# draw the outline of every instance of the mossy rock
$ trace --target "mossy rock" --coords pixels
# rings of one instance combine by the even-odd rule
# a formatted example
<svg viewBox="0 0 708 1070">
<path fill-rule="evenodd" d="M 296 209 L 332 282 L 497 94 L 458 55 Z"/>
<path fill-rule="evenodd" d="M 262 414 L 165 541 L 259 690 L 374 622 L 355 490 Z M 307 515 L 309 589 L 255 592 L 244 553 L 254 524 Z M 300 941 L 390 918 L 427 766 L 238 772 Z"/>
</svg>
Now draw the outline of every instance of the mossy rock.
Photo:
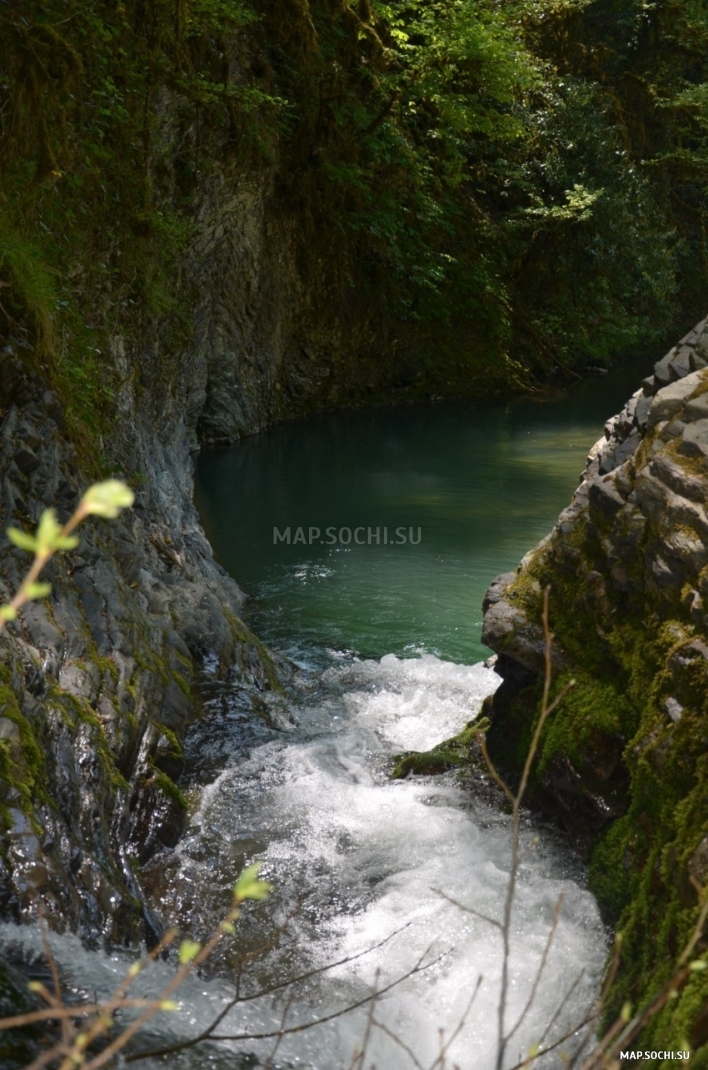
<svg viewBox="0 0 708 1070">
<path fill-rule="evenodd" d="M 395 765 L 391 774 L 392 779 L 403 779 L 410 775 L 438 775 L 454 768 L 469 766 L 477 761 L 472 749 L 474 741 L 479 734 L 485 730 L 488 722 L 477 719 L 468 723 L 460 733 L 444 741 L 427 751 L 422 752 L 410 751 L 394 756 Z"/>
</svg>

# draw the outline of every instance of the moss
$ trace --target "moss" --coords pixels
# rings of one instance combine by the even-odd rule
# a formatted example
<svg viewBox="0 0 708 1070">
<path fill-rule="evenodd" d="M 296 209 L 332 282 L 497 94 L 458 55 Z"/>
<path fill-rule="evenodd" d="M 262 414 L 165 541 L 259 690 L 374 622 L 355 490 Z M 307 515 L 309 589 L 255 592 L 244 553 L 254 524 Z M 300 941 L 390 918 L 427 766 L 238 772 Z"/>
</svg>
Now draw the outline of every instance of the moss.
<svg viewBox="0 0 708 1070">
<path fill-rule="evenodd" d="M 0 716 L 7 718 L 17 725 L 20 735 L 19 745 L 23 758 L 23 762 L 18 762 L 12 752 L 12 744 L 3 740 L 0 752 L 0 778 L 17 790 L 20 795 L 24 812 L 31 814 L 33 803 L 48 801 L 46 786 L 47 779 L 44 754 L 38 743 L 31 725 L 21 712 L 15 694 L 5 682 L 0 687 Z"/>
<path fill-rule="evenodd" d="M 95 663 L 101 671 L 104 681 L 109 677 L 114 684 L 118 685 L 120 674 L 118 668 L 114 661 L 109 657 L 101 657 L 97 653 L 93 659 Z"/>
<path fill-rule="evenodd" d="M 636 828 L 632 819 L 626 815 L 613 823 L 600 837 L 593 849 L 590 862 L 589 879 L 590 887 L 597 899 L 603 916 L 611 923 L 615 923 L 630 903 L 635 890 L 636 874 L 631 863 L 632 857 L 636 856 Z"/>
<path fill-rule="evenodd" d="M 180 789 L 168 775 L 161 771 L 156 770 L 152 779 L 154 783 L 165 796 L 178 805 L 181 809 L 186 811 L 188 806 L 187 799 Z"/>
<path fill-rule="evenodd" d="M 604 829 L 591 850 L 590 882 L 605 918 L 616 924 L 623 937 L 621 965 L 611 990 L 606 1013 L 608 1025 L 626 1001 L 641 1009 L 673 975 L 677 961 L 694 928 L 698 913 L 697 884 L 708 885 L 708 863 L 702 856 L 708 836 L 708 664 L 696 642 L 706 643 L 705 631 L 690 618 L 690 603 L 678 589 L 659 590 L 645 584 L 645 553 L 659 552 L 660 536 L 648 522 L 627 560 L 627 581 L 623 590 L 598 581 L 608 573 L 607 547 L 599 542 L 596 528 L 581 518 L 569 536 L 550 541 L 533 557 L 512 588 L 531 623 L 540 623 L 539 589 L 551 584 L 550 619 L 557 643 L 570 667 L 553 685 L 558 690 L 572 674 L 579 683 L 551 717 L 542 738 L 535 780 L 537 787 L 555 756 L 563 753 L 580 771 L 607 747 L 620 748 L 622 770 L 628 778 L 627 813 Z M 699 1015 L 707 996 L 705 974 L 697 974 L 645 1029 L 638 1045 L 671 1048 L 705 1045 L 708 1038 L 699 1032 Z M 493 758 L 500 765 L 525 751 L 538 709 L 539 687 L 512 696 L 501 689 L 494 697 L 495 714 L 488 739 Z M 670 696 L 683 707 L 678 723 L 669 718 L 665 703 Z M 644 443 L 636 467 L 649 460 L 650 436 Z M 631 534 L 618 524 L 611 537 L 621 540 Z M 695 954 L 708 947 L 707 936 Z"/>
<path fill-rule="evenodd" d="M 169 757 L 177 762 L 183 760 L 183 747 L 179 738 L 174 730 L 155 720 L 153 723 L 160 733 L 168 739 L 170 746 Z"/>
<path fill-rule="evenodd" d="M 551 547 L 549 543 L 536 553 L 512 585 L 511 593 L 530 620 L 540 622 L 543 589 L 550 586 L 549 618 L 556 645 L 571 657 L 601 673 L 606 672 L 612 668 L 610 651 L 596 610 L 589 616 L 578 612 L 578 608 L 593 604 L 593 586 L 588 574 L 596 570 L 595 548 L 586 542 L 582 530 L 576 527 L 564 541 L 564 548 L 574 554 L 568 567 L 561 567 L 551 554 Z"/>
<path fill-rule="evenodd" d="M 474 738 L 486 726 L 479 721 L 472 721 L 457 735 L 446 740 L 426 752 L 407 752 L 394 756 L 394 767 L 391 775 L 393 779 L 402 779 L 411 774 L 418 775 L 433 775 L 470 764 L 472 757 L 471 749 Z"/>
<path fill-rule="evenodd" d="M 192 690 L 190 684 L 180 672 L 176 670 L 172 670 L 171 673 L 172 678 L 188 699 L 192 699 Z"/>
<path fill-rule="evenodd" d="M 283 687 L 271 655 L 267 648 L 226 605 L 222 606 L 224 614 L 230 625 L 233 633 L 240 643 L 252 645 L 256 650 L 271 689 L 277 692 L 283 692 Z"/>
<path fill-rule="evenodd" d="M 127 790 L 129 786 L 128 782 L 118 768 L 110 749 L 103 725 L 95 712 L 86 698 L 76 696 L 64 691 L 58 687 L 54 687 L 49 691 L 48 700 L 65 716 L 72 727 L 76 727 L 77 720 L 88 725 L 93 729 L 92 742 L 113 788 L 117 790 Z"/>
<path fill-rule="evenodd" d="M 588 752 L 602 750 L 609 739 L 618 738 L 624 743 L 634 734 L 638 723 L 638 714 L 621 688 L 612 680 L 599 681 L 586 673 L 563 674 L 554 683 L 552 697 L 568 685 L 572 677 L 576 683 L 551 716 L 544 732 L 539 758 L 538 771 L 540 775 L 557 754 L 564 753 L 575 766 L 580 766 Z"/>
</svg>

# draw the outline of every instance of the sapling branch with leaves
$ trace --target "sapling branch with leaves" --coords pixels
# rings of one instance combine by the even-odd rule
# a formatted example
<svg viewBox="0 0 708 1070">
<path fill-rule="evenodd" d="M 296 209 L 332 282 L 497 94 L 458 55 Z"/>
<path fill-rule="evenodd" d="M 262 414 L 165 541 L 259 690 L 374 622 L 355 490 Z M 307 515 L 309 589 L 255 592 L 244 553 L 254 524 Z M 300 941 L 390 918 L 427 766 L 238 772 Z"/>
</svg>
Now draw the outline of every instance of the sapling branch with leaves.
<svg viewBox="0 0 708 1070">
<path fill-rule="evenodd" d="M 0 1019 L 0 1031 L 40 1023 L 52 1023 L 61 1033 L 26 1069 L 99 1070 L 121 1058 L 130 1063 L 171 1054 L 200 1045 L 273 1040 L 275 1046 L 262 1065 L 269 1069 L 284 1037 L 317 1027 L 367 1005 L 368 1010 L 362 1044 L 354 1053 L 348 1070 L 366 1070 L 366 1050 L 375 1031 L 384 1033 L 414 1070 L 446 1070 L 451 1046 L 464 1028 L 484 978 L 470 982 L 470 1000 L 457 1026 L 447 1037 L 440 1031 L 440 1051 L 431 1064 L 425 1066 L 404 1036 L 400 1036 L 377 1015 L 377 1001 L 397 986 L 441 961 L 428 958 L 430 948 L 407 972 L 381 987 L 378 976 L 372 992 L 336 1012 L 295 1024 L 287 1023 L 294 996 L 288 994 L 279 1027 L 262 1031 L 216 1031 L 236 1006 L 293 986 L 379 948 L 401 930 L 362 952 L 245 996 L 237 985 L 236 994 L 200 1034 L 163 1047 L 132 1046 L 157 1013 L 181 1010 L 174 996 L 189 976 L 208 961 L 223 938 L 234 935 L 243 902 L 266 899 L 272 886 L 260 878 L 261 863 L 254 863 L 242 872 L 234 887 L 231 909 L 203 943 L 186 937 L 177 948 L 174 973 L 153 997 L 135 997 L 130 990 L 136 979 L 177 941 L 177 929 L 170 929 L 152 951 L 129 967 L 116 989 L 104 999 L 69 1006 L 61 992 L 59 973 L 41 916 L 42 938 L 53 981 L 52 988 L 37 981 L 28 986 L 45 1003 L 40 1009 Z M 570 1070 L 619 1070 L 619 1054 L 638 1040 L 643 1029 L 694 975 L 708 968 L 705 955 L 695 955 L 708 919 L 708 893 L 696 884 L 701 909 L 696 925 L 668 983 L 658 986 L 655 997 L 644 1007 L 625 1006 L 615 1022 L 593 1039 L 606 1008 L 609 992 L 620 964 L 622 940 L 619 933 L 602 989 L 577 1020 L 558 1029 L 570 998 L 583 977 L 583 970 L 566 992 L 559 992 L 559 1002 L 533 1046 L 515 1062 L 509 1048 L 537 999 L 562 911 L 562 896 L 557 901 L 548 935 L 524 1006 L 513 1021 L 509 1015 L 510 973 L 515 903 L 519 871 L 525 856 L 521 843 L 522 810 L 545 725 L 574 684 L 573 680 L 552 699 L 552 636 L 549 621 L 549 587 L 544 593 L 542 620 L 545 644 L 545 666 L 542 701 L 517 789 L 513 791 L 492 763 L 485 743 L 486 720 L 478 721 L 477 740 L 491 775 L 505 795 L 511 810 L 511 865 L 498 917 L 490 917 L 438 890 L 441 897 L 496 928 L 501 936 L 501 984 L 497 1013 L 497 1036 L 494 1070 L 527 1070 L 553 1054 Z M 134 497 L 126 484 L 111 480 L 89 487 L 69 521 L 61 527 L 51 509 L 43 514 L 35 536 L 12 528 L 7 534 L 15 545 L 34 554 L 32 566 L 12 601 L 1 609 L 0 628 L 29 600 L 45 597 L 49 586 L 38 581 L 41 570 L 56 552 L 76 547 L 75 529 L 90 514 L 112 518 L 131 505 Z"/>
<path fill-rule="evenodd" d="M 42 570 L 57 552 L 75 549 L 78 544 L 78 537 L 74 533 L 81 523 L 91 515 L 111 519 L 118 517 L 123 509 L 131 507 L 134 500 L 134 493 L 123 481 L 111 479 L 92 485 L 86 490 L 73 514 L 62 527 L 53 508 L 44 511 L 34 535 L 17 528 L 7 528 L 7 536 L 16 547 L 33 554 L 33 562 L 15 595 L 9 603 L 0 606 L 0 632 L 6 623 L 16 619 L 19 609 L 28 602 L 45 598 L 51 593 L 51 584 L 38 580 Z"/>
<path fill-rule="evenodd" d="M 190 974 L 207 961 L 224 937 L 233 934 L 244 902 L 264 900 L 271 892 L 271 884 L 260 879 L 261 863 L 256 862 L 243 870 L 234 886 L 232 903 L 227 915 L 204 943 L 184 938 L 177 951 L 178 966 L 172 977 L 154 998 L 134 998 L 129 995 L 130 988 L 138 977 L 176 941 L 177 929 L 170 929 L 157 946 L 143 958 L 131 964 L 115 990 L 107 999 L 77 1006 L 67 1006 L 62 997 L 56 965 L 43 927 L 43 941 L 53 978 L 53 992 L 42 982 L 31 982 L 29 988 L 47 1004 L 44 1008 L 0 1020 L 0 1031 L 41 1022 L 59 1022 L 62 1030 L 61 1038 L 31 1063 L 32 1070 L 53 1066 L 61 1070 L 75 1070 L 79 1065 L 85 1070 L 97 1070 L 112 1063 L 134 1037 L 159 1012 L 177 1011 L 180 1005 L 171 998 Z M 116 1015 L 123 1011 L 141 1011 L 131 1022 L 116 1029 Z M 94 1047 L 102 1040 L 104 1045 L 98 1051 Z"/>
</svg>

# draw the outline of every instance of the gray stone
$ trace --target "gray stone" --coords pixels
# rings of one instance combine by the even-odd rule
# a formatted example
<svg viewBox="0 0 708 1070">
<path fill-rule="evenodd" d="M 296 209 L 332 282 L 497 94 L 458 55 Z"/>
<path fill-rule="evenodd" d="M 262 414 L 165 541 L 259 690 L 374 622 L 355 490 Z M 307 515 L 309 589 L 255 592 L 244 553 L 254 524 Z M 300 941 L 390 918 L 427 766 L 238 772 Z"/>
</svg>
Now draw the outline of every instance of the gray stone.
<svg viewBox="0 0 708 1070">
<path fill-rule="evenodd" d="M 14 454 L 13 459 L 19 470 L 24 474 L 28 474 L 36 469 L 40 465 L 40 460 L 34 451 L 28 447 L 23 445 Z"/>
<path fill-rule="evenodd" d="M 688 375 L 692 370 L 691 363 L 691 357 L 693 353 L 693 348 L 686 345 L 682 345 L 678 349 L 675 355 L 671 360 L 669 366 L 672 376 L 676 379 L 681 379 Z"/>
<path fill-rule="evenodd" d="M 679 451 L 682 454 L 689 457 L 704 457 L 708 458 L 708 417 L 687 425 L 683 435 Z"/>
<path fill-rule="evenodd" d="M 667 385 L 672 381 L 672 376 L 670 366 L 671 361 L 677 353 L 677 347 L 674 347 L 659 361 L 654 366 L 654 376 L 659 387 Z"/>
<path fill-rule="evenodd" d="M 10 740 L 19 743 L 21 738 L 19 726 L 12 720 L 6 717 L 0 717 L 0 740 Z"/>
<path fill-rule="evenodd" d="M 656 524 L 665 513 L 668 502 L 673 493 L 666 486 L 650 473 L 650 468 L 647 466 L 639 472 L 635 481 L 635 486 L 629 500 L 635 502 L 646 517 Z"/>
<path fill-rule="evenodd" d="M 625 500 L 618 492 L 613 481 L 607 478 L 593 481 L 589 489 L 589 500 L 590 514 L 596 519 L 607 521 L 612 520 L 625 504 Z"/>
<path fill-rule="evenodd" d="M 704 615 L 704 604 L 703 599 L 699 592 L 692 587 L 683 600 L 684 603 L 689 612 L 689 614 L 694 622 L 700 625 L 703 621 Z"/>
<path fill-rule="evenodd" d="M 673 697 L 668 697 L 663 704 L 667 714 L 673 723 L 678 723 L 681 719 L 682 715 L 684 711 L 684 707 Z"/>
<path fill-rule="evenodd" d="M 704 372 L 694 372 L 680 380 L 660 389 L 651 401 L 647 419 L 647 428 L 650 429 L 663 420 L 669 420 L 680 412 L 684 404 L 703 381 Z"/>
<path fill-rule="evenodd" d="M 649 471 L 676 494 L 700 503 L 705 502 L 707 495 L 707 480 L 699 474 L 690 471 L 683 467 L 670 452 L 664 450 L 651 459 Z"/>
<path fill-rule="evenodd" d="M 544 666 L 545 644 L 542 629 L 538 625 L 530 623 L 522 610 L 504 599 L 489 606 L 484 618 L 482 643 L 509 657 L 526 669 L 534 673 L 542 672 Z"/>
<path fill-rule="evenodd" d="M 646 429 L 649 410 L 653 401 L 653 396 L 645 396 L 639 399 L 635 411 L 635 420 L 638 428 L 642 433 Z"/>
<path fill-rule="evenodd" d="M 691 399 L 686 403 L 683 414 L 683 418 L 687 421 L 691 421 L 704 419 L 708 419 L 708 392 Z"/>
<path fill-rule="evenodd" d="M 495 604 L 504 598 L 506 592 L 516 579 L 518 574 L 515 570 L 498 576 L 493 579 L 483 598 L 483 611 L 485 612 L 491 605 Z"/>
<path fill-rule="evenodd" d="M 605 453 L 600 461 L 599 472 L 602 474 L 606 474 L 614 470 L 626 462 L 634 453 L 642 440 L 637 428 L 633 428 L 629 435 L 621 442 L 616 445 L 614 449 Z"/>
<path fill-rule="evenodd" d="M 678 529 L 669 527 L 663 538 L 663 548 L 667 556 L 672 557 L 687 565 L 696 573 L 702 569 L 708 562 L 708 551 L 700 536 L 689 528 Z"/>
<path fill-rule="evenodd" d="M 91 661 L 80 664 L 70 662 L 64 665 L 59 672 L 59 685 L 62 690 L 76 697 L 81 697 L 93 700 L 97 696 L 101 678 L 100 669 Z"/>
<path fill-rule="evenodd" d="M 664 442 L 667 442 L 681 437 L 686 425 L 680 418 L 675 418 L 670 421 L 665 421 L 657 425 L 656 429 L 658 434 Z"/>
<path fill-rule="evenodd" d="M 659 554 L 653 557 L 649 556 L 646 564 L 657 585 L 662 588 L 671 587 L 677 587 L 681 585 L 685 577 L 685 571 L 682 565 L 679 561 L 672 559 L 667 562 L 663 556 Z"/>
<path fill-rule="evenodd" d="M 699 370 L 708 367 L 708 361 L 694 349 L 691 353 L 690 361 L 691 365 L 691 370 Z"/>
<path fill-rule="evenodd" d="M 630 466 L 625 462 L 614 471 L 614 475 L 615 485 L 618 491 L 623 498 L 627 499 L 633 489 L 633 473 L 630 472 Z"/>
<path fill-rule="evenodd" d="M 654 395 L 659 387 L 659 383 L 654 375 L 651 375 L 643 380 L 642 385 L 642 389 L 644 396 L 650 397 Z"/>
<path fill-rule="evenodd" d="M 674 670 L 678 670 L 691 667 L 697 664 L 705 663 L 708 659 L 708 646 L 703 639 L 696 638 L 680 646 L 678 650 L 669 658 L 669 667 Z"/>
</svg>

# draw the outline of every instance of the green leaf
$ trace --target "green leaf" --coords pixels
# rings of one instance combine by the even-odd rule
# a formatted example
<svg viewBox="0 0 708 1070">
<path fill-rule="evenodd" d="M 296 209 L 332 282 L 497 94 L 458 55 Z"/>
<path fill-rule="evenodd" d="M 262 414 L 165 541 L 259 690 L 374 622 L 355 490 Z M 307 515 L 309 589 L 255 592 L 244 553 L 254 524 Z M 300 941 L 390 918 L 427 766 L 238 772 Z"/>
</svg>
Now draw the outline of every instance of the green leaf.
<svg viewBox="0 0 708 1070">
<path fill-rule="evenodd" d="M 59 548 L 56 541 L 61 540 L 61 526 L 58 521 L 54 509 L 48 509 L 43 512 L 36 533 L 37 553 L 40 555 L 49 555 Z"/>
<path fill-rule="evenodd" d="M 699 959 L 699 960 L 692 961 L 689 965 L 689 969 L 694 972 L 700 972 L 705 971 L 708 967 L 708 962 Z"/>
<path fill-rule="evenodd" d="M 50 583 L 34 582 L 23 587 L 23 592 L 26 598 L 33 600 L 37 600 L 45 598 L 50 594 L 52 588 Z"/>
<path fill-rule="evenodd" d="M 186 939 L 180 946 L 178 955 L 180 964 L 185 965 L 193 961 L 201 950 L 201 943 Z"/>
<path fill-rule="evenodd" d="M 259 876 L 262 866 L 262 862 L 257 862 L 243 869 L 234 888 L 234 895 L 237 901 L 249 900 L 261 900 L 266 898 L 270 893 L 272 887 L 270 883 L 260 880 Z"/>
<path fill-rule="evenodd" d="M 0 622 L 8 622 L 17 619 L 17 610 L 9 604 L 0 606 Z"/>
<path fill-rule="evenodd" d="M 79 537 L 75 535 L 71 535 L 67 536 L 56 536 L 54 547 L 57 550 L 71 550 L 76 548 L 79 543 Z"/>
<path fill-rule="evenodd" d="M 83 497 L 82 504 L 87 513 L 112 519 L 118 516 L 122 509 L 131 507 L 134 501 L 133 491 L 122 481 L 112 479 L 93 485 L 88 488 Z"/>
<path fill-rule="evenodd" d="M 19 548 L 35 554 L 37 546 L 37 541 L 35 537 L 19 529 L 12 528 L 8 528 L 6 533 L 11 542 Z"/>
</svg>

